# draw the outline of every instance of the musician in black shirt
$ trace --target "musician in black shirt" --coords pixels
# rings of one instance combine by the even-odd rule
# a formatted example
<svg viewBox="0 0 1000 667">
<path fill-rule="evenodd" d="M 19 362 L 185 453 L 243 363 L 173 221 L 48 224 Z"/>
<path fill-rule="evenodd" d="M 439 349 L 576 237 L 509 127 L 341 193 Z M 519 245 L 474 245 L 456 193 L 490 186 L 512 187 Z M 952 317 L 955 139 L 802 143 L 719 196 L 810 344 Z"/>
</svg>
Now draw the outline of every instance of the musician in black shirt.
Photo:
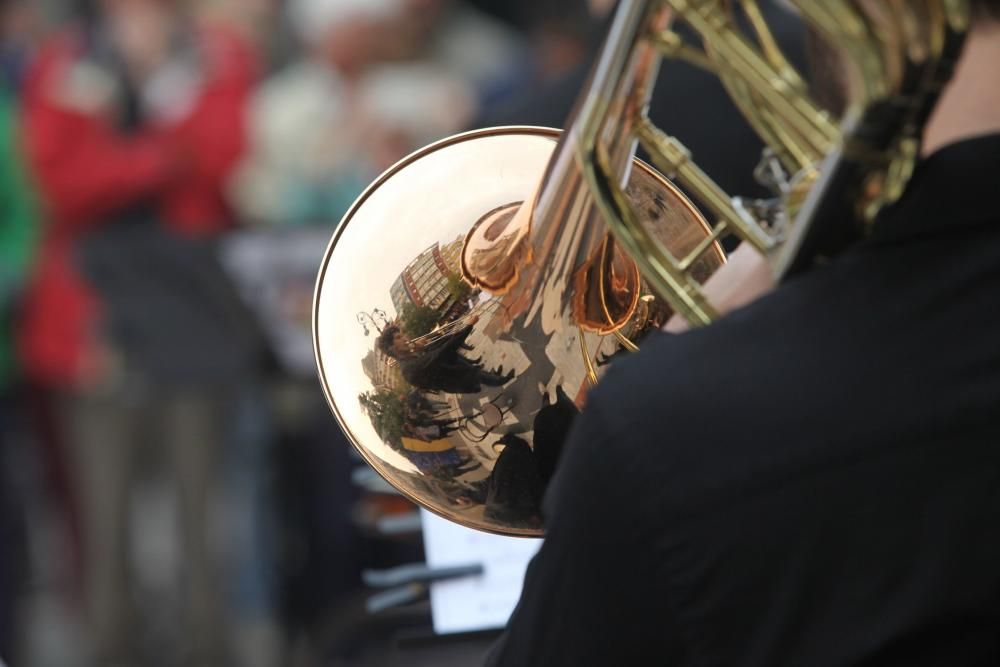
<svg viewBox="0 0 1000 667">
<path fill-rule="evenodd" d="M 879 216 L 869 237 L 821 268 L 808 272 L 703 329 L 650 341 L 639 354 L 614 364 L 577 421 L 543 505 L 547 539 L 529 569 L 521 601 L 489 664 L 515 667 L 536 665 L 903 666 L 1000 665 L 1000 104 L 1000 21 L 984 14 L 990 2 L 979 2 L 980 12 L 957 71 L 926 129 L 924 155 L 902 200 Z"/>
</svg>

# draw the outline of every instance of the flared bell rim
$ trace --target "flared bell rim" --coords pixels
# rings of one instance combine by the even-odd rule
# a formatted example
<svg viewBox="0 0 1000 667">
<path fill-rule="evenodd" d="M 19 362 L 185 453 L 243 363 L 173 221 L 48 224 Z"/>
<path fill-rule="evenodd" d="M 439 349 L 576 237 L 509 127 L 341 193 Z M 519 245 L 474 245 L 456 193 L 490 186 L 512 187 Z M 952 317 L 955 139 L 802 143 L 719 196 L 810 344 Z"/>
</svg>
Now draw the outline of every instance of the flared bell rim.
<svg viewBox="0 0 1000 667">
<path fill-rule="evenodd" d="M 473 131 L 451 136 L 412 153 L 389 168 L 360 195 L 343 217 L 328 243 L 320 266 L 313 297 L 312 323 L 314 355 L 324 397 L 340 427 L 362 459 L 405 498 L 443 518 L 473 529 L 504 536 L 544 537 L 544 526 L 508 516 L 478 514 L 478 509 L 490 506 L 492 501 L 455 502 L 462 494 L 428 492 L 417 480 L 430 478 L 422 469 L 418 471 L 395 464 L 394 454 L 382 448 L 389 447 L 401 454 L 383 436 L 377 447 L 365 422 L 359 421 L 349 404 L 354 387 L 343 375 L 351 372 L 340 360 L 342 344 L 348 344 L 339 334 L 342 312 L 353 312 L 357 302 L 347 308 L 343 308 L 346 281 L 337 279 L 338 275 L 357 275 L 357 271 L 345 270 L 343 260 L 350 266 L 358 248 L 359 239 L 347 230 L 376 229 L 363 224 L 398 215 L 397 209 L 407 212 L 404 217 L 421 219 L 428 214 L 428 201 L 438 201 L 441 195 L 429 194 L 412 201 L 413 207 L 395 205 L 385 208 L 385 202 L 410 201 L 406 189 L 394 193 L 391 188 L 382 192 L 389 182 L 409 167 L 426 158 L 436 159 L 435 153 L 482 141 L 511 139 L 511 144 L 495 144 L 513 146 L 515 140 L 542 140 L 555 152 L 563 132 L 554 129 L 532 126 L 508 126 Z M 657 192 L 668 191 L 669 197 L 702 237 L 711 233 L 711 227 L 688 197 L 667 178 L 642 160 L 632 158 L 632 168 L 644 174 L 646 179 L 655 183 Z M 415 182 L 425 192 L 430 184 L 435 190 L 440 176 L 442 191 L 448 192 L 493 158 L 465 163 L 469 171 L 457 169 Z M 524 200 L 536 191 L 534 183 L 522 191 L 517 185 L 519 197 L 475 198 L 476 213 L 464 223 L 472 225 L 481 213 L 495 208 L 496 204 Z M 507 155 L 516 155 L 516 168 L 522 176 L 535 171 L 521 169 L 527 158 L 521 146 Z M 457 199 L 464 200 L 472 193 L 480 192 L 479 188 L 467 188 Z M 431 215 L 440 219 L 439 211 L 448 209 L 449 203 L 443 210 L 430 206 Z M 411 173 L 434 174 L 433 169 L 429 166 Z M 725 262 L 721 250 L 713 243 L 720 263 Z M 505 183 L 502 168 L 494 177 Z M 373 236 L 365 240 L 370 242 L 383 237 Z M 536 178 L 543 178 L 541 164 Z M 394 245 L 389 236 L 385 237 L 388 246 Z M 451 157 L 449 161 L 461 163 L 461 159 Z M 461 234 L 466 236 L 468 227 L 463 227 Z M 381 308 L 372 313 L 379 317 Z M 330 287 L 324 296 L 324 286 Z M 578 327 L 583 337 L 584 328 Z"/>
<path fill-rule="evenodd" d="M 395 489 L 414 504 L 450 521 L 457 521 L 456 515 L 445 512 L 435 507 L 396 481 L 394 476 L 385 463 L 371 454 L 351 427 L 339 408 L 330 388 L 319 341 L 319 318 L 321 293 L 335 249 L 351 221 L 368 200 L 390 180 L 406 168 L 425 157 L 454 145 L 485 138 L 501 136 L 528 135 L 558 140 L 564 132 L 556 128 L 526 125 L 510 125 L 471 130 L 443 138 L 419 149 L 402 158 L 387 169 L 361 193 L 341 219 L 325 249 L 313 292 L 311 322 L 313 350 L 319 381 L 327 404 L 341 428 L 353 447 L 378 474 Z M 539 538 L 545 534 L 543 528 L 494 527 L 480 523 L 469 528 L 501 536 Z"/>
</svg>

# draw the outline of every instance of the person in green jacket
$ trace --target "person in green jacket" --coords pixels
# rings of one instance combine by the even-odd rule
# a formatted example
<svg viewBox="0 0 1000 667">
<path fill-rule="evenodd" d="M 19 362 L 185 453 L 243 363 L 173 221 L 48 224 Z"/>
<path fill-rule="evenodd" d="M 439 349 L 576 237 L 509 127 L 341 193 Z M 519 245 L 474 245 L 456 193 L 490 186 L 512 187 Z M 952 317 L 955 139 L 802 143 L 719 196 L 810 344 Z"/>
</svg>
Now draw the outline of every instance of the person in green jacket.
<svg viewBox="0 0 1000 667">
<path fill-rule="evenodd" d="M 0 395 L 5 395 L 12 385 L 14 374 L 14 356 L 11 325 L 14 306 L 32 259 L 38 229 L 33 199 L 19 151 L 16 128 L 16 105 L 7 92 L 0 93 Z"/>
<path fill-rule="evenodd" d="M 15 634 L 13 611 L 17 598 L 16 582 L 20 580 L 18 563 L 23 562 L 23 525 L 17 509 L 19 505 L 12 492 L 13 486 L 5 478 L 9 439 L 15 426 L 14 414 L 15 360 L 12 325 L 14 309 L 20 291 L 30 267 L 38 229 L 32 192 L 25 174 L 18 145 L 18 133 L 16 129 L 16 104 L 10 95 L 3 90 L 0 94 L 0 537 L 0 657 L 0 663 L 9 658 Z"/>
</svg>

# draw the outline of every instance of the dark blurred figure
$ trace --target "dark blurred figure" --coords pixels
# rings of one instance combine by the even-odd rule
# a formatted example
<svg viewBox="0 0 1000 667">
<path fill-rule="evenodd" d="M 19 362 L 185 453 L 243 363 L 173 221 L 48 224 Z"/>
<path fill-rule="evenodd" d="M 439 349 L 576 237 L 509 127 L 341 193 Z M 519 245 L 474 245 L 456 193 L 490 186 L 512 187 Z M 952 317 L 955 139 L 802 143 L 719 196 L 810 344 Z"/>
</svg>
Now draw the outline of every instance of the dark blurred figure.
<svg viewBox="0 0 1000 667">
<path fill-rule="evenodd" d="M 18 400 L 17 377 L 12 339 L 12 322 L 14 311 L 33 253 L 37 228 L 34 217 L 35 213 L 31 190 L 24 173 L 20 148 L 17 140 L 15 100 L 10 78 L 0 83 L 0 662 L 11 659 L 17 632 L 15 614 L 25 576 L 25 529 L 22 512 L 23 504 L 15 491 L 17 486 L 12 476 L 11 450 L 16 433 L 21 425 L 15 405 Z M 6 0 L 0 2 L 0 23 L 6 24 L 14 3 Z M 7 52 L 7 41 L 0 41 L 0 51 Z"/>
<path fill-rule="evenodd" d="M 0 79 L 10 91 L 19 91 L 28 65 L 34 55 L 34 51 L 43 31 L 44 20 L 38 7 L 30 0 L 5 0 L 0 18 Z"/>
<path fill-rule="evenodd" d="M 390 325 L 384 329 L 377 342 L 380 350 L 386 355 L 398 361 L 404 378 L 413 386 L 428 391 L 463 394 L 480 392 L 484 386 L 501 387 L 514 377 L 513 369 L 505 375 L 502 368 L 486 371 L 479 359 L 469 359 L 461 351 L 473 349 L 465 342 L 474 329 L 471 324 L 462 329 L 420 345 L 407 340 L 397 325 Z"/>
<path fill-rule="evenodd" d="M 562 449 L 574 421 L 580 411 L 559 384 L 556 388 L 556 401 L 549 403 L 549 396 L 545 396 L 545 403 L 536 415 L 533 424 L 533 449 L 537 463 L 539 473 L 543 486 L 547 487 L 555 473 Z"/>
<path fill-rule="evenodd" d="M 511 112 L 523 105 L 541 89 L 575 75 L 586 65 L 603 35 L 604 26 L 598 15 L 602 10 L 595 10 L 584 0 L 569 2 L 557 0 L 524 0 L 512 4 L 516 9 L 516 19 L 527 38 L 527 44 L 530 55 L 530 66 L 527 72 L 528 81 L 522 83 L 519 93 L 506 108 L 500 106 L 499 113 Z M 568 113 L 568 109 L 559 109 L 554 111 Z M 564 118 L 554 126 L 562 126 Z"/>
<path fill-rule="evenodd" d="M 219 578 L 211 563 L 208 535 L 214 461 L 220 444 L 228 383 L 236 381 L 253 355 L 212 259 L 210 240 L 233 223 L 222 187 L 244 146 L 243 109 L 255 78 L 255 55 L 234 33 L 193 23 L 180 0 L 103 0 L 90 4 L 82 22 L 44 45 L 25 85 L 24 118 L 27 153 L 48 214 L 36 274 L 25 301 L 21 346 L 26 373 L 52 397 L 69 460 L 83 528 L 85 597 L 94 664 L 112 665 L 133 660 L 137 635 L 131 597 L 128 550 L 129 494 L 136 459 L 155 444 L 168 454 L 176 481 L 185 568 L 184 658 L 196 664 L 221 664 L 225 653 Z"/>
<path fill-rule="evenodd" d="M 545 487 L 539 471 L 538 461 L 529 444 L 522 438 L 513 434 L 506 434 L 498 442 L 503 448 L 490 475 L 484 513 L 485 518 L 528 527 L 541 527 L 541 503 Z"/>
<path fill-rule="evenodd" d="M 557 0 L 535 0 L 512 3 L 510 11 L 527 38 L 529 62 L 523 71 L 519 89 L 511 97 L 499 103 L 483 107 L 478 118 L 474 119 L 473 127 L 481 127 L 520 123 L 563 128 L 573 104 L 586 83 L 592 61 L 604 32 L 604 20 L 583 0 L 574 0 L 568 3 Z"/>
</svg>

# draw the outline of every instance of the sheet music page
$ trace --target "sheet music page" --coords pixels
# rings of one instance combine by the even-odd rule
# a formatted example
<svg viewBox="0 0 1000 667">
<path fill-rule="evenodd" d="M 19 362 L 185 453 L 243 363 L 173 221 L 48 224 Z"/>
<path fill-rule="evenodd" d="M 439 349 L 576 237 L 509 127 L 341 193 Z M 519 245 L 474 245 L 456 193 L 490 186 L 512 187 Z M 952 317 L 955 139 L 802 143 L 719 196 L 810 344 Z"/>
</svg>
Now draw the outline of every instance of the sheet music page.
<svg viewBox="0 0 1000 667">
<path fill-rule="evenodd" d="M 519 598 L 527 565 L 540 546 L 543 540 L 499 536 L 462 527 L 425 510 L 421 510 L 426 559 L 429 566 L 440 567 L 483 563 L 484 575 L 433 583 L 430 592 L 434 631 L 439 634 L 501 628 L 505 625 Z"/>
</svg>

